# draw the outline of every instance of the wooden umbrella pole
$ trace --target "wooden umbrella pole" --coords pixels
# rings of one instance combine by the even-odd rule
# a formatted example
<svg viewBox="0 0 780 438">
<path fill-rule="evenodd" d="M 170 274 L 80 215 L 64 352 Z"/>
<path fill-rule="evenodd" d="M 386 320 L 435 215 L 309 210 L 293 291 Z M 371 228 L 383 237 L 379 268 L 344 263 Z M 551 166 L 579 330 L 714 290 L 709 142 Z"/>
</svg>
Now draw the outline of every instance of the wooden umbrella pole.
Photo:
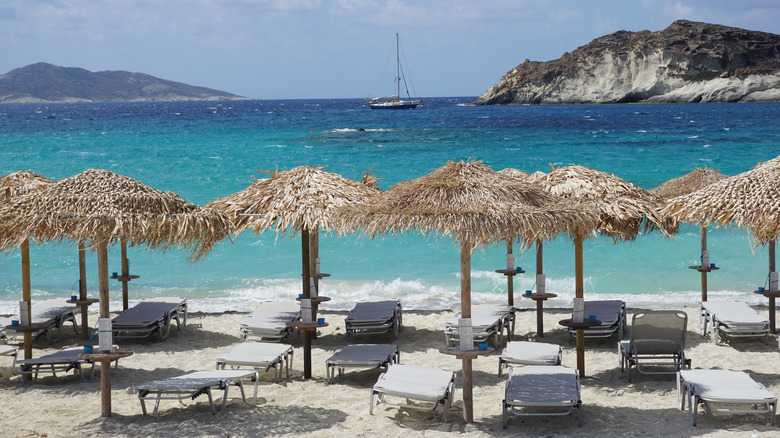
<svg viewBox="0 0 780 438">
<path fill-rule="evenodd" d="M 768 298 L 769 310 L 770 330 L 773 335 L 776 331 L 776 298 L 770 293 Z M 775 260 L 775 240 L 769 241 L 768 250 L 769 268 L 769 272 L 775 272 L 776 267 Z"/>
<path fill-rule="evenodd" d="M 309 264 L 310 276 L 313 280 L 317 296 L 319 296 L 319 279 L 316 275 L 316 260 L 318 256 L 319 248 L 319 228 L 317 225 L 313 231 L 309 233 L 309 245 L 310 249 L 309 258 Z M 318 302 L 312 302 L 312 315 L 313 321 L 316 321 L 318 310 Z M 316 331 L 312 333 L 312 339 L 316 339 L 317 335 Z"/>
<path fill-rule="evenodd" d="M 513 307 L 514 303 L 513 283 L 514 275 L 507 275 L 508 291 L 508 305 Z M 508 239 L 506 243 L 507 251 L 507 255 L 512 254 L 513 244 L 512 239 Z M 510 265 L 508 268 L 512 268 Z"/>
<path fill-rule="evenodd" d="M 536 241 L 536 271 L 537 277 L 543 274 L 543 241 L 540 239 Z M 540 316 L 543 315 L 543 300 L 536 300 L 537 316 L 537 332 L 538 336 L 543 336 L 544 332 L 544 328 L 543 317 Z"/>
<path fill-rule="evenodd" d="M 124 278 L 129 277 L 129 265 L 127 255 L 127 243 L 125 238 L 121 238 L 121 273 Z M 122 281 L 122 290 L 123 310 L 127 310 L 129 308 L 128 301 L 128 281 Z"/>
<path fill-rule="evenodd" d="M 702 301 L 705 302 L 707 301 L 707 291 L 708 287 L 707 282 L 707 271 L 702 269 L 701 274 L 701 293 Z M 707 248 L 707 226 L 701 226 L 701 246 L 702 254 Z M 704 266 L 701 267 L 704 268 Z"/>
<path fill-rule="evenodd" d="M 310 246 L 309 231 L 304 228 L 301 233 L 302 247 L 302 291 L 304 299 L 310 299 L 310 294 L 309 282 L 310 274 Z M 304 359 L 304 379 L 310 379 L 312 376 L 311 353 L 311 348 L 312 332 L 308 330 L 303 330 L 304 343 L 303 347 Z M 312 318 L 316 318 L 316 315 L 312 315 Z M 316 321 L 316 319 L 311 320 Z"/>
<path fill-rule="evenodd" d="M 461 244 L 461 314 L 462 318 L 471 318 L 471 292 L 470 269 L 470 263 L 471 245 L 470 241 L 467 237 Z M 473 423 L 473 403 L 472 380 L 472 359 L 464 357 L 462 360 L 463 374 L 463 398 L 464 402 L 463 409 L 464 421 L 467 423 Z"/>
<path fill-rule="evenodd" d="M 575 294 L 576 298 L 584 298 L 584 285 L 583 262 L 583 239 L 580 235 L 574 238 L 575 252 Z M 585 376 L 584 339 L 584 329 L 576 329 L 576 339 L 577 367 L 581 378 Z"/>
<path fill-rule="evenodd" d="M 79 279 L 79 296 L 82 301 L 87 300 L 86 257 L 86 253 L 84 241 L 79 241 L 78 246 Z M 82 307 L 82 335 L 84 339 L 88 339 L 90 335 L 88 328 L 89 328 L 87 307 Z"/>
<path fill-rule="evenodd" d="M 99 287 L 100 311 L 100 318 L 109 318 L 109 294 L 108 271 L 107 243 L 101 233 L 98 234 L 97 251 L 98 265 Z M 107 417 L 111 416 L 111 393 L 110 370 L 110 362 L 101 362 L 101 417 Z"/>
<path fill-rule="evenodd" d="M 31 295 L 30 272 L 29 237 L 23 241 L 21 247 L 22 269 L 22 285 L 23 299 L 27 304 L 27 311 L 26 320 L 31 324 Z M 32 332 L 26 330 L 23 334 L 24 359 L 32 359 Z M 31 380 L 31 374 L 25 374 L 25 380 Z M 20 318 L 21 316 L 21 308 L 20 310 Z"/>
</svg>

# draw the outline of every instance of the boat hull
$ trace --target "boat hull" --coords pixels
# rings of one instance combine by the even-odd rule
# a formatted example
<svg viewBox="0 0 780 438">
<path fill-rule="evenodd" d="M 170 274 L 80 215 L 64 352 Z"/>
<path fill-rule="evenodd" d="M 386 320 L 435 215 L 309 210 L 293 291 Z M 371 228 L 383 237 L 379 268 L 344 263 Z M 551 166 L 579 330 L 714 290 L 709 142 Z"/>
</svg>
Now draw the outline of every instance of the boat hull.
<svg viewBox="0 0 780 438">
<path fill-rule="evenodd" d="M 413 109 L 417 107 L 420 103 L 399 103 L 395 104 L 368 104 L 372 110 L 387 109 Z"/>
</svg>

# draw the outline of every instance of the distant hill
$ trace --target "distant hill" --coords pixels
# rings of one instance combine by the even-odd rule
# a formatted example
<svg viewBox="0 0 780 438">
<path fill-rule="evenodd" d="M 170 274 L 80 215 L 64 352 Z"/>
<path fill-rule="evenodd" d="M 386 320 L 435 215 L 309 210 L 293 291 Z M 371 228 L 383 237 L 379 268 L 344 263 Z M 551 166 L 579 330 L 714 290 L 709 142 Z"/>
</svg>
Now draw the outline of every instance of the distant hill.
<svg viewBox="0 0 780 438">
<path fill-rule="evenodd" d="M 160 79 L 146 74 L 123 71 L 111 71 L 91 72 L 82 68 L 62 67 L 46 63 L 37 63 L 12 70 L 4 75 L 0 75 L 0 103 L 57 102 L 94 102 L 167 101 L 222 100 L 234 100 L 246 98 L 222 91 Z"/>
<path fill-rule="evenodd" d="M 509 72 L 495 85 L 484 93 L 474 104 L 569 104 L 588 103 L 780 101 L 780 35 L 706 23 L 678 20 L 662 31 L 620 31 L 598 38 L 555 60 L 544 62 L 527 60 Z"/>
</svg>

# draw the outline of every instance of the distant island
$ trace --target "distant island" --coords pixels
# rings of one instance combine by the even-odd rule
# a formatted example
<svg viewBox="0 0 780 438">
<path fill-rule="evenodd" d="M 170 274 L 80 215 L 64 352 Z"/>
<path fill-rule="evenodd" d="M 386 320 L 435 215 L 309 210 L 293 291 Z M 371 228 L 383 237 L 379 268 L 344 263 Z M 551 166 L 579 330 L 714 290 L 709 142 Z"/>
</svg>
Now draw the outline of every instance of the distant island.
<svg viewBox="0 0 780 438">
<path fill-rule="evenodd" d="M 527 60 L 503 76 L 500 81 L 481 96 L 473 103 L 479 105 L 502 104 L 571 104 L 647 102 L 656 103 L 780 101 L 780 35 L 706 23 L 678 20 L 662 31 L 652 32 L 647 30 L 638 32 L 620 31 L 598 38 L 555 60 L 544 62 Z"/>
<path fill-rule="evenodd" d="M 157 78 L 147 74 L 122 71 L 111 71 L 91 72 L 82 68 L 62 67 L 46 63 L 37 63 L 18 68 L 0 76 L 0 103 L 73 102 L 113 102 L 233 100 L 248 99 L 237 95 L 204 87 L 193 86 L 177 82 Z"/>
</svg>

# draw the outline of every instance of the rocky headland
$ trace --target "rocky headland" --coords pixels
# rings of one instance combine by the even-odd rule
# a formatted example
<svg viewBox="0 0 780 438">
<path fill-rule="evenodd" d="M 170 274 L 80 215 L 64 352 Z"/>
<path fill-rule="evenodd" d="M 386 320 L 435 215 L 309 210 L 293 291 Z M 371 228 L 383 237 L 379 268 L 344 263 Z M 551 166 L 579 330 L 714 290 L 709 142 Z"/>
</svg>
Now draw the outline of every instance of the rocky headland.
<svg viewBox="0 0 780 438">
<path fill-rule="evenodd" d="M 500 104 L 572 104 L 645 102 L 658 103 L 780 101 L 780 35 L 679 19 L 666 29 L 657 32 L 645 31 L 636 32 L 620 31 L 598 38 L 555 60 L 544 62 L 527 60 L 509 72 L 474 102 L 479 105 Z"/>
<path fill-rule="evenodd" d="M 193 86 L 177 82 L 157 78 L 146 74 L 123 71 L 111 71 L 91 72 L 82 68 L 62 67 L 46 63 L 37 63 L 13 70 L 0 76 L 0 103 L 67 102 L 122 102 L 147 101 L 233 100 L 246 98 L 237 95 L 204 87 Z"/>
</svg>

